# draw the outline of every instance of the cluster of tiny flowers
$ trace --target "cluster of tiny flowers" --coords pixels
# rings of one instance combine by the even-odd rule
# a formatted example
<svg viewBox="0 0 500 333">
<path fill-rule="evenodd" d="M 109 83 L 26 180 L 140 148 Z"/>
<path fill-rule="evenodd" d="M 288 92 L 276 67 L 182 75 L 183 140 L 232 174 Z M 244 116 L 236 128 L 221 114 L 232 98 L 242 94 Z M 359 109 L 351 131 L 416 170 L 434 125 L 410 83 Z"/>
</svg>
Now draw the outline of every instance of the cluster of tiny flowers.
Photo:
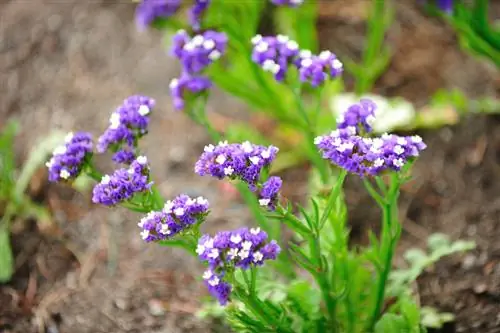
<svg viewBox="0 0 500 333">
<path fill-rule="evenodd" d="M 49 181 L 56 182 L 63 180 L 75 179 L 80 173 L 87 159 L 92 153 L 92 147 L 93 147 L 91 134 L 86 132 L 79 132 L 77 133 L 69 133 L 65 139 L 65 144 L 58 147 L 54 150 L 51 158 L 47 163 Z"/>
<path fill-rule="evenodd" d="M 155 104 L 154 100 L 145 96 L 135 95 L 124 100 L 123 104 L 112 113 L 109 122 L 109 126 L 103 134 L 99 137 L 97 145 L 97 151 L 103 153 L 111 147 L 114 151 L 118 151 L 113 157 L 113 161 L 129 164 L 135 157 L 133 152 L 137 140 L 147 133 L 150 118 L 149 117 L 151 111 Z M 119 150 L 124 144 L 127 147 Z"/>
<path fill-rule="evenodd" d="M 147 159 L 145 156 L 140 156 L 132 162 L 128 168 L 122 168 L 115 171 L 111 176 L 107 175 L 103 176 L 101 182 L 94 187 L 92 201 L 95 203 L 102 204 L 108 206 L 112 206 L 130 199 L 137 193 L 143 192 L 149 190 L 152 184 L 149 180 L 149 175 L 150 171 Z"/>
<path fill-rule="evenodd" d="M 142 229 L 141 234 L 142 239 L 148 242 L 170 239 L 182 232 L 187 230 L 190 226 L 198 222 L 202 222 L 205 217 L 208 213 L 209 205 L 208 201 L 204 198 L 200 197 L 193 199 L 186 195 L 182 194 L 171 201 L 167 201 L 161 211 L 152 211 L 140 220 L 138 226 Z"/>
<path fill-rule="evenodd" d="M 375 120 L 375 116 L 376 104 L 372 101 L 368 99 L 361 99 L 360 102 L 352 105 L 342 114 L 338 117 L 337 122 L 337 129 L 356 128 L 356 134 L 364 132 L 368 133 L 372 131 L 372 125 Z"/>
<path fill-rule="evenodd" d="M 211 0 L 195 0 L 194 3 L 189 12 L 189 16 L 190 20 L 192 26 L 195 31 L 199 30 L 201 25 L 201 19 L 204 13 L 208 8 L 210 4 Z"/>
<path fill-rule="evenodd" d="M 282 182 L 281 177 L 273 176 L 268 178 L 268 179 L 262 186 L 259 197 L 259 205 L 267 207 L 268 210 L 274 211 L 278 202 L 278 194 L 282 186 Z"/>
<path fill-rule="evenodd" d="M 305 1 L 303 0 L 271 0 L 272 3 L 279 6 L 286 5 L 286 6 L 295 7 L 300 5 Z"/>
<path fill-rule="evenodd" d="M 182 69 L 181 77 L 173 79 L 170 83 L 170 89 L 176 110 L 183 110 L 187 93 L 198 94 L 209 89 L 212 85 L 211 81 L 206 77 L 199 74 L 211 64 L 222 56 L 226 49 L 228 40 L 224 33 L 209 30 L 201 34 L 198 34 L 191 38 L 185 30 L 179 30 L 173 38 L 172 54 L 181 61 Z"/>
<path fill-rule="evenodd" d="M 225 305 L 229 299 L 231 291 L 231 286 L 223 279 L 226 273 L 236 268 L 240 268 L 245 270 L 251 267 L 259 266 L 263 265 L 266 260 L 274 260 L 280 252 L 280 248 L 275 241 L 267 242 L 268 237 L 266 233 L 258 228 L 254 229 L 242 228 L 234 231 L 225 231 L 217 233 L 213 238 L 208 235 L 202 236 L 199 240 L 196 252 L 201 260 L 208 263 L 208 268 L 203 275 L 204 280 L 210 293 L 217 299 L 221 305 Z"/>
<path fill-rule="evenodd" d="M 142 0 L 137 7 L 135 15 L 137 25 L 140 29 L 144 29 L 152 23 L 158 18 L 167 18 L 175 14 L 179 9 L 181 4 L 181 0 Z"/>
<path fill-rule="evenodd" d="M 272 162 L 276 157 L 278 151 L 278 147 L 270 146 L 266 147 L 253 144 L 247 141 L 240 144 L 237 143 L 229 144 L 225 141 L 215 146 L 210 144 L 205 147 L 203 153 L 195 165 L 195 172 L 201 176 L 208 175 L 221 179 L 227 178 L 232 179 L 237 179 L 247 183 L 252 191 L 256 191 L 256 186 L 263 168 L 269 167 Z"/>
<path fill-rule="evenodd" d="M 281 82 L 285 78 L 289 65 L 292 64 L 298 69 L 301 82 L 308 82 L 313 86 L 318 86 L 324 83 L 327 79 L 339 76 L 343 70 L 343 65 L 331 51 L 323 51 L 319 55 L 315 55 L 307 50 L 299 50 L 299 45 L 288 37 L 282 35 L 263 37 L 257 34 L 252 40 L 253 47 L 252 56 L 252 60 L 259 65 L 266 71 L 273 73 L 276 80 Z"/>
</svg>

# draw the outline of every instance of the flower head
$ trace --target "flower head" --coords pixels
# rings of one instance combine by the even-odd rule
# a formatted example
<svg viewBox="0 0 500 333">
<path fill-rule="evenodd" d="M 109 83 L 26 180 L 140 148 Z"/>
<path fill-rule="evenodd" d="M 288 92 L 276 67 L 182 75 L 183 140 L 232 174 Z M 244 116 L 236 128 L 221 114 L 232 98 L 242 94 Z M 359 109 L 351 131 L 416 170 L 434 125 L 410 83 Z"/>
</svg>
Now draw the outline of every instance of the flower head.
<svg viewBox="0 0 500 333">
<path fill-rule="evenodd" d="M 380 137 L 372 138 L 365 138 L 358 135 L 345 135 L 346 131 L 337 130 L 328 135 L 316 137 L 315 144 L 322 153 L 323 158 L 328 159 L 331 163 L 361 176 L 370 175 L 376 175 L 386 170 L 391 170 L 398 171 L 410 160 L 418 156 L 421 151 L 427 147 L 419 136 L 406 137 L 390 134 L 385 134 Z"/>
<path fill-rule="evenodd" d="M 137 157 L 134 151 L 133 151 L 129 149 L 122 149 L 118 151 L 112 156 L 112 159 L 115 163 L 128 165 L 132 163 L 136 158 Z"/>
<path fill-rule="evenodd" d="M 212 83 L 207 77 L 201 76 L 192 76 L 188 74 L 184 74 L 179 78 L 174 78 L 170 83 L 170 89 L 173 100 L 175 110 L 180 110 L 184 109 L 185 105 L 186 97 L 191 94 L 195 95 L 204 92 L 212 87 Z"/>
<path fill-rule="evenodd" d="M 438 8 L 446 13 L 451 14 L 453 11 L 453 0 L 437 0 L 437 4 Z"/>
<path fill-rule="evenodd" d="M 343 71 L 343 64 L 334 54 L 329 51 L 324 51 L 317 55 L 313 55 L 310 51 L 304 50 L 299 53 L 299 55 L 295 61 L 295 64 L 299 71 L 299 77 L 302 82 L 309 82 L 313 87 L 319 86 L 324 83 L 327 79 L 331 79 L 340 75 Z"/>
<path fill-rule="evenodd" d="M 204 218 L 208 214 L 209 204 L 205 198 L 201 197 L 193 199 L 186 195 L 182 194 L 171 201 L 166 201 L 164 208 L 160 211 L 153 211 L 141 219 L 138 225 L 142 230 L 141 235 L 143 239 L 147 242 L 169 239 L 184 231 L 188 230 L 191 225 L 203 222 Z"/>
<path fill-rule="evenodd" d="M 344 129 L 350 127 L 356 128 L 356 133 L 360 133 L 360 131 L 364 131 L 368 133 L 372 131 L 372 125 L 375 120 L 375 112 L 377 105 L 372 101 L 368 99 L 363 99 L 358 103 L 354 104 L 347 108 L 347 109 L 337 120 L 337 128 Z"/>
<path fill-rule="evenodd" d="M 281 249 L 275 241 L 267 242 L 268 237 L 266 233 L 258 228 L 254 229 L 242 228 L 234 231 L 225 231 L 217 233 L 214 237 L 207 235 L 202 236 L 199 240 L 196 251 L 200 259 L 208 264 L 209 268 L 204 274 L 203 277 L 210 291 L 219 301 L 223 306 L 228 300 L 230 295 L 231 287 L 227 282 L 223 280 L 226 273 L 231 272 L 236 268 L 245 270 L 254 267 L 263 265 L 266 260 L 275 260 Z"/>
<path fill-rule="evenodd" d="M 189 14 L 190 21 L 192 26 L 194 30 L 199 30 L 200 28 L 200 22 L 203 15 L 205 11 L 206 11 L 210 4 L 211 0 L 195 0 L 194 3 L 190 9 Z"/>
<path fill-rule="evenodd" d="M 142 0 L 137 7 L 135 14 L 136 22 L 139 28 L 143 29 L 153 23 L 155 19 L 160 18 L 166 18 L 171 16 L 175 14 L 179 9 L 181 4 L 181 0 Z"/>
<path fill-rule="evenodd" d="M 65 144 L 60 146 L 55 149 L 51 158 L 46 164 L 49 174 L 49 181 L 53 182 L 64 181 L 76 178 L 80 173 L 83 167 L 92 154 L 92 137 L 90 133 L 82 132 L 78 132 L 76 133 L 69 133 L 66 137 Z"/>
<path fill-rule="evenodd" d="M 266 147 L 252 144 L 247 141 L 240 144 L 236 143 L 230 144 L 226 142 L 220 142 L 217 146 L 211 145 L 206 146 L 203 153 L 195 165 L 195 172 L 201 176 L 208 175 L 221 179 L 227 178 L 240 180 L 248 184 L 251 190 L 255 190 L 258 181 L 263 168 L 269 167 L 271 163 L 275 158 L 278 151 L 278 147 L 270 146 Z"/>
<path fill-rule="evenodd" d="M 225 34 L 226 33 L 209 30 L 201 34 L 198 34 L 191 38 L 185 30 L 179 30 L 173 38 L 172 54 L 180 60 L 185 73 L 194 74 L 199 73 L 223 55 L 226 49 L 228 40 Z"/>
<path fill-rule="evenodd" d="M 117 170 L 111 175 L 106 175 L 102 178 L 101 182 L 94 187 L 92 202 L 102 204 L 108 206 L 112 206 L 131 199 L 135 194 L 149 190 L 152 184 L 149 180 L 149 174 L 150 170 L 148 165 L 147 158 L 143 156 L 140 156 L 135 159 L 128 168 L 122 168 Z"/>
<path fill-rule="evenodd" d="M 109 148 L 118 149 L 121 145 L 126 144 L 130 148 L 134 147 L 135 141 L 147 133 L 149 122 L 149 117 L 152 109 L 155 105 L 155 101 L 151 98 L 145 96 L 135 95 L 124 100 L 123 104 L 112 113 L 109 121 L 109 125 L 103 135 L 98 139 L 97 148 L 98 152 L 103 153 Z"/>
<path fill-rule="evenodd" d="M 274 211 L 276 207 L 278 200 L 278 194 L 282 186 L 282 182 L 281 178 L 276 176 L 272 176 L 263 184 L 260 192 L 259 199 L 259 204 L 268 208 L 269 210 Z"/>
<path fill-rule="evenodd" d="M 299 45 L 293 40 L 289 39 L 289 37 L 282 35 L 262 37 L 261 35 L 256 35 L 252 40 L 253 47 L 252 56 L 252 60 L 263 68 L 264 70 L 272 73 L 277 81 L 281 81 L 285 78 L 288 67 L 293 61 L 293 59 L 299 54 Z"/>
</svg>

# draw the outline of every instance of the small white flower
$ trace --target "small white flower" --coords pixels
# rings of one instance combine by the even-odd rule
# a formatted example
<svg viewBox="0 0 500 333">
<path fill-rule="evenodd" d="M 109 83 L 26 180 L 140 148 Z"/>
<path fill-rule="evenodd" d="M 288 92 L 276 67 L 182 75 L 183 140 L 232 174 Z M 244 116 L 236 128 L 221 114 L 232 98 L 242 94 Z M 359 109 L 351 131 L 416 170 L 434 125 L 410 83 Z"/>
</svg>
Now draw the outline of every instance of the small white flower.
<svg viewBox="0 0 500 333">
<path fill-rule="evenodd" d="M 183 46 L 183 49 L 189 52 L 193 51 L 196 47 L 192 41 L 187 43 Z"/>
<path fill-rule="evenodd" d="M 262 261 L 263 259 L 263 254 L 259 251 L 257 251 L 253 253 L 253 262 L 257 263 Z"/>
<path fill-rule="evenodd" d="M 339 70 L 343 68 L 343 65 L 341 61 L 337 59 L 334 59 L 332 62 L 332 67 L 337 70 Z"/>
<path fill-rule="evenodd" d="M 309 50 L 301 50 L 299 53 L 299 57 L 302 58 L 308 58 L 312 57 L 312 52 Z"/>
<path fill-rule="evenodd" d="M 279 34 L 276 36 L 276 40 L 280 43 L 284 43 L 283 44 L 288 42 L 289 41 L 289 37 L 284 35 Z"/>
<path fill-rule="evenodd" d="M 183 216 L 185 213 L 185 212 L 184 208 L 180 207 L 179 207 L 175 209 L 174 212 L 175 215 L 181 217 L 179 216 Z"/>
<path fill-rule="evenodd" d="M 323 60 L 328 60 L 332 55 L 333 54 L 329 51 L 323 51 L 319 54 L 319 58 Z"/>
<path fill-rule="evenodd" d="M 268 42 L 262 41 L 255 46 L 255 51 L 261 53 L 266 52 L 269 48 Z"/>
<path fill-rule="evenodd" d="M 265 150 L 261 153 L 261 157 L 265 159 L 266 159 L 270 158 L 271 154 L 270 150 Z"/>
<path fill-rule="evenodd" d="M 231 166 L 227 166 L 229 167 L 224 168 L 224 174 L 227 176 L 231 176 L 233 174 L 234 170 Z"/>
<path fill-rule="evenodd" d="M 268 206 L 270 202 L 270 199 L 259 199 L 259 205 L 262 206 Z"/>
<path fill-rule="evenodd" d="M 398 137 L 396 141 L 397 143 L 398 144 L 403 146 L 407 144 L 407 142 L 406 138 L 402 137 Z"/>
<path fill-rule="evenodd" d="M 132 168 L 129 168 L 127 171 L 127 172 L 129 175 L 133 175 L 135 172 L 136 171 Z"/>
<path fill-rule="evenodd" d="M 231 248 L 228 252 L 227 254 L 230 260 L 231 259 L 232 259 L 238 256 L 238 251 L 239 253 L 238 249 L 234 248 Z"/>
<path fill-rule="evenodd" d="M 219 250 L 217 249 L 211 249 L 210 254 L 209 252 L 208 257 L 212 259 L 216 259 L 219 255 Z"/>
<path fill-rule="evenodd" d="M 370 115 L 366 117 L 366 123 L 371 126 L 373 126 L 374 122 L 375 124 L 376 118 L 372 115 Z"/>
<path fill-rule="evenodd" d="M 69 132 L 66 136 L 65 138 L 65 142 L 67 143 L 71 142 L 72 138 L 73 140 L 74 134 L 73 132 Z"/>
<path fill-rule="evenodd" d="M 240 251 L 239 251 L 238 255 L 240 258 L 244 260 L 245 259 L 249 257 L 249 251 L 247 250 L 242 250 Z"/>
<path fill-rule="evenodd" d="M 222 164 L 226 161 L 226 157 L 225 156 L 221 154 L 220 156 L 219 154 L 215 160 L 217 162 L 215 163 Z"/>
<path fill-rule="evenodd" d="M 145 116 L 150 113 L 150 110 L 148 106 L 146 105 L 141 105 L 138 110 L 138 112 L 141 116 Z"/>
<path fill-rule="evenodd" d="M 224 141 L 220 141 L 218 144 L 219 148 L 220 147 L 228 146 L 228 141 L 226 140 Z"/>
<path fill-rule="evenodd" d="M 52 158 L 47 162 L 45 164 L 47 168 L 51 168 L 54 164 L 55 162 L 54 158 Z"/>
<path fill-rule="evenodd" d="M 209 285 L 213 286 L 217 286 L 218 285 L 220 281 L 218 277 L 217 276 L 213 276 L 212 279 L 208 280 Z"/>
<path fill-rule="evenodd" d="M 66 153 L 67 151 L 67 149 L 65 145 L 61 145 L 61 146 L 56 147 L 53 152 L 53 155 L 62 155 Z"/>
<path fill-rule="evenodd" d="M 213 248 L 214 242 L 215 241 L 211 238 L 207 240 L 203 245 L 207 248 Z"/>
<path fill-rule="evenodd" d="M 384 159 L 380 158 L 378 158 L 374 161 L 373 166 L 376 167 L 380 167 L 385 163 Z"/>
<path fill-rule="evenodd" d="M 67 179 L 71 176 L 69 172 L 67 171 L 69 170 L 63 169 L 60 172 L 60 177 L 63 179 Z"/>
<path fill-rule="evenodd" d="M 297 42 L 293 40 L 289 40 L 286 45 L 288 49 L 293 51 L 298 50 L 299 46 Z"/>
<path fill-rule="evenodd" d="M 399 168 L 400 168 L 404 166 L 404 162 L 403 159 L 399 158 L 395 159 L 393 161 L 394 166 L 398 167 Z"/>
<path fill-rule="evenodd" d="M 203 45 L 204 41 L 205 41 L 203 36 L 201 35 L 196 35 L 196 37 L 195 35 L 191 41 L 191 43 L 195 46 L 199 46 Z"/>
<path fill-rule="evenodd" d="M 204 49 L 209 50 L 213 49 L 215 47 L 215 43 L 212 39 L 208 39 L 203 42 L 203 47 Z"/>
<path fill-rule="evenodd" d="M 354 126 L 349 126 L 347 127 L 346 128 L 346 129 L 349 135 L 355 135 L 357 130 L 356 131 L 356 127 Z"/>
<path fill-rule="evenodd" d="M 202 277 L 203 277 L 204 280 L 209 280 L 213 275 L 212 271 L 210 270 L 208 270 L 204 272 Z"/>
<path fill-rule="evenodd" d="M 102 184 L 106 185 L 109 184 L 111 179 L 109 175 L 104 175 L 101 180 L 101 184 Z"/>
<path fill-rule="evenodd" d="M 169 228 L 167 224 L 162 224 L 161 229 L 161 231 L 160 232 L 165 235 L 169 235 L 171 234 L 171 230 Z"/>
<path fill-rule="evenodd" d="M 262 67 L 264 70 L 270 72 L 274 74 L 278 73 L 281 67 L 271 59 L 268 59 L 263 62 Z"/>
<path fill-rule="evenodd" d="M 147 157 L 145 156 L 138 156 L 136 160 L 138 164 L 142 165 L 146 165 L 148 160 L 147 161 Z"/>
<path fill-rule="evenodd" d="M 262 35 L 258 34 L 256 35 L 251 39 L 251 43 L 254 45 L 260 43 L 260 42 L 262 39 Z"/>
<path fill-rule="evenodd" d="M 204 245 L 200 244 L 198 244 L 196 249 L 196 253 L 199 255 L 202 255 L 205 251 L 206 249 Z"/>
<path fill-rule="evenodd" d="M 176 89 L 179 85 L 179 80 L 176 78 L 175 78 L 171 80 L 169 86 L 170 89 Z"/>
<path fill-rule="evenodd" d="M 191 206 L 195 204 L 196 202 L 196 200 L 191 198 L 189 198 L 186 202 L 186 206 Z"/>
<path fill-rule="evenodd" d="M 247 251 L 251 249 L 252 245 L 253 245 L 252 242 L 248 241 L 244 241 L 241 246 L 242 246 L 242 249 Z"/>
<path fill-rule="evenodd" d="M 206 205 L 208 204 L 208 200 L 203 197 L 200 196 L 196 198 L 196 200 L 197 204 L 202 205 Z"/>
<path fill-rule="evenodd" d="M 230 240 L 231 242 L 235 244 L 239 244 L 242 240 L 242 237 L 238 234 L 234 235 L 231 235 Z"/>
<path fill-rule="evenodd" d="M 246 141 L 242 143 L 242 148 L 245 153 L 251 153 L 253 151 L 253 147 L 251 143 L 248 141 Z"/>
<path fill-rule="evenodd" d="M 209 59 L 213 61 L 218 60 L 221 56 L 221 52 L 217 50 L 213 50 L 208 56 Z"/>
<path fill-rule="evenodd" d="M 260 163 L 260 158 L 257 156 L 253 156 L 248 159 L 253 163 L 251 164 L 258 165 L 259 161 Z"/>
<path fill-rule="evenodd" d="M 303 3 L 303 0 L 290 0 L 290 3 L 294 5 L 298 5 Z"/>
<path fill-rule="evenodd" d="M 204 147 L 204 152 L 213 152 L 215 148 L 215 146 L 211 144 L 208 145 Z"/>
<path fill-rule="evenodd" d="M 323 137 L 321 136 L 317 136 L 314 140 L 314 144 L 316 144 L 316 145 L 320 143 L 323 139 Z"/>
<path fill-rule="evenodd" d="M 343 152 L 347 150 L 352 150 L 354 146 L 354 143 L 350 142 L 347 142 L 340 145 L 340 146 L 336 148 L 338 152 Z"/>
<path fill-rule="evenodd" d="M 258 235 L 261 231 L 262 230 L 258 227 L 256 228 L 252 228 L 250 229 L 250 233 L 253 235 Z"/>
<path fill-rule="evenodd" d="M 140 234 L 143 240 L 146 240 L 148 237 L 150 233 L 149 230 L 142 230 Z"/>
<path fill-rule="evenodd" d="M 411 139 L 413 143 L 421 143 L 423 141 L 421 137 L 417 135 L 413 136 L 412 135 Z"/>
<path fill-rule="evenodd" d="M 384 133 L 383 133 L 381 137 L 383 140 L 390 140 L 392 138 L 392 134 Z"/>
<path fill-rule="evenodd" d="M 372 141 L 372 143 L 373 147 L 377 148 L 381 148 L 384 144 L 384 141 L 382 139 L 378 138 L 374 138 Z"/>
<path fill-rule="evenodd" d="M 173 210 L 174 205 L 172 201 L 168 200 L 165 204 L 163 209 L 165 213 L 169 214 L 172 213 L 172 208 Z"/>
<path fill-rule="evenodd" d="M 404 149 L 402 146 L 398 145 L 396 145 L 393 150 L 394 150 L 394 152 L 398 155 L 399 155 L 403 154 L 405 150 Z"/>
<path fill-rule="evenodd" d="M 300 64 L 301 64 L 302 67 L 310 67 L 313 63 L 312 59 L 308 58 L 306 58 L 302 60 Z"/>
</svg>

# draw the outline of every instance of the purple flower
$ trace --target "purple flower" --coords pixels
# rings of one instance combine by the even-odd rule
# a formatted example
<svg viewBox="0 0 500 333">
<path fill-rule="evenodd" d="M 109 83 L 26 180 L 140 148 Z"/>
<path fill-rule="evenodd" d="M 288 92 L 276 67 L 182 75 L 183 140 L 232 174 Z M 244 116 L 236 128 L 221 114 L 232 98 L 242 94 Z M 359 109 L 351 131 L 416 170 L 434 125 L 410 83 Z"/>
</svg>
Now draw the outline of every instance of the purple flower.
<svg viewBox="0 0 500 333">
<path fill-rule="evenodd" d="M 262 37 L 261 35 L 257 35 L 252 38 L 253 49 L 252 54 L 252 60 L 263 68 L 264 70 L 272 73 L 277 81 L 281 81 L 285 79 L 289 64 L 292 63 L 299 52 L 299 47 L 297 42 L 289 39 L 289 37 L 282 35 Z"/>
<path fill-rule="evenodd" d="M 299 77 L 302 82 L 308 82 L 315 87 L 321 85 L 328 79 L 334 78 L 340 75 L 343 71 L 343 65 L 334 54 L 329 51 L 322 51 L 318 56 L 314 55 L 308 50 L 302 50 L 294 63 L 299 71 Z"/>
<path fill-rule="evenodd" d="M 193 5 L 190 10 L 189 15 L 190 21 L 192 26 L 195 31 L 200 29 L 200 24 L 201 18 L 204 13 L 207 9 L 210 4 L 211 0 L 195 0 Z"/>
<path fill-rule="evenodd" d="M 266 147 L 252 144 L 247 141 L 240 144 L 237 143 L 229 144 L 225 141 L 215 146 L 211 145 L 206 146 L 203 153 L 195 165 L 195 172 L 201 176 L 208 175 L 221 179 L 228 178 L 233 180 L 238 179 L 248 184 L 251 190 L 256 190 L 256 185 L 259 179 L 262 169 L 269 167 L 272 162 L 275 158 L 278 151 L 278 147 L 270 146 Z"/>
<path fill-rule="evenodd" d="M 353 126 L 356 130 L 356 134 L 360 133 L 364 131 L 368 133 L 372 131 L 372 125 L 375 120 L 375 112 L 377 105 L 372 101 L 368 99 L 363 99 L 359 101 L 361 102 L 351 105 L 337 120 L 337 128 L 341 129 L 345 129 Z"/>
<path fill-rule="evenodd" d="M 181 0 L 142 0 L 137 7 L 135 15 L 137 25 L 140 29 L 144 29 L 152 23 L 158 18 L 166 18 L 171 16 L 175 14 L 179 9 L 181 4 Z"/>
<path fill-rule="evenodd" d="M 212 82 L 207 78 L 203 76 L 191 76 L 188 74 L 183 74 L 180 78 L 176 78 L 171 81 L 169 86 L 173 101 L 175 110 L 183 110 L 185 106 L 185 102 L 189 95 L 194 95 L 199 94 L 204 92 L 211 88 Z"/>
<path fill-rule="evenodd" d="M 51 158 L 46 164 L 49 175 L 49 181 L 53 182 L 64 181 L 76 178 L 80 173 L 85 165 L 91 157 L 93 144 L 91 134 L 86 132 L 78 132 L 76 133 L 69 133 L 65 139 L 65 144 L 60 146 L 55 149 Z"/>
<path fill-rule="evenodd" d="M 141 219 L 138 225 L 142 230 L 141 237 L 147 242 L 169 239 L 186 230 L 193 224 L 202 222 L 208 213 L 209 205 L 208 201 L 202 197 L 192 199 L 188 196 L 183 194 L 178 196 L 174 200 L 166 202 L 164 208 L 160 211 L 153 211 Z"/>
<path fill-rule="evenodd" d="M 390 134 L 385 134 L 380 137 L 374 138 L 366 138 L 356 135 L 346 135 L 346 132 L 342 130 L 335 130 L 329 135 L 316 137 L 315 144 L 322 153 L 323 158 L 327 159 L 333 164 L 345 169 L 349 172 L 357 174 L 362 177 L 366 175 L 377 175 L 384 171 L 389 170 L 399 171 L 408 161 L 418 156 L 421 151 L 427 147 L 419 136 L 404 137 Z"/>
<path fill-rule="evenodd" d="M 278 194 L 282 186 L 282 182 L 281 178 L 276 176 L 272 176 L 263 184 L 260 192 L 259 201 L 260 206 L 266 206 L 269 210 L 274 211 L 276 207 L 278 200 Z"/>
<path fill-rule="evenodd" d="M 132 151 L 128 149 L 122 149 L 118 151 L 113 155 L 112 159 L 115 163 L 128 165 L 132 163 L 136 158 L 137 157 L 135 153 L 135 152 Z"/>
<path fill-rule="evenodd" d="M 453 0 L 437 0 L 437 6 L 443 11 L 449 14 L 451 14 L 453 11 Z"/>
<path fill-rule="evenodd" d="M 102 178 L 101 182 L 94 187 L 92 202 L 102 204 L 108 206 L 112 206 L 130 199 L 137 193 L 144 192 L 150 189 L 152 184 L 149 180 L 149 172 L 150 172 L 146 156 L 139 156 L 136 160 L 132 162 L 129 168 L 124 168 L 116 170 L 111 176 L 106 175 Z"/>
<path fill-rule="evenodd" d="M 204 273 L 203 278 L 211 294 L 218 299 L 221 305 L 224 305 L 229 299 L 231 287 L 224 279 L 226 273 L 231 273 L 236 268 L 240 268 L 244 270 L 254 267 L 263 265 L 266 260 L 275 260 L 281 249 L 275 241 L 267 242 L 268 237 L 266 233 L 258 228 L 252 229 L 242 228 L 232 231 L 223 231 L 218 233 L 213 237 L 206 235 L 202 236 L 199 240 L 196 251 L 200 259 L 208 264 L 208 270 Z"/>
<path fill-rule="evenodd" d="M 202 71 L 212 63 L 220 58 L 226 49 L 228 40 L 225 34 L 226 33 L 209 30 L 201 34 L 198 34 L 191 38 L 185 30 L 179 30 L 173 38 L 173 43 L 172 54 L 180 60 L 183 68 L 183 72 L 191 74 L 199 73 Z"/>
<path fill-rule="evenodd" d="M 295 7 L 300 5 L 305 1 L 303 0 L 271 0 L 272 3 L 279 6 L 286 5 L 286 6 Z"/>
<path fill-rule="evenodd" d="M 155 105 L 155 100 L 145 96 L 135 95 L 124 100 L 123 104 L 114 111 L 110 118 L 110 124 L 104 133 L 98 140 L 97 147 L 98 152 L 102 153 L 111 148 L 116 151 L 121 145 L 126 144 L 130 149 L 136 145 L 136 140 L 146 134 L 149 123 L 149 116 L 152 109 Z"/>
</svg>

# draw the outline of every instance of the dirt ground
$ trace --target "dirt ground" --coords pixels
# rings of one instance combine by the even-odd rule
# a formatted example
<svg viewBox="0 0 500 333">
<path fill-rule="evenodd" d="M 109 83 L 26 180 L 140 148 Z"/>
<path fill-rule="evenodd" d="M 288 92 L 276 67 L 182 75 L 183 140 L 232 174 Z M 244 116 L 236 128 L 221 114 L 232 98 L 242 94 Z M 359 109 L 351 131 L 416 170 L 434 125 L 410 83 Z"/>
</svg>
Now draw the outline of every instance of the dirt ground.
<svg viewBox="0 0 500 333">
<path fill-rule="evenodd" d="M 245 208 L 230 195 L 223 195 L 219 183 L 193 176 L 192 166 L 207 139 L 203 131 L 195 126 L 182 114 L 171 111 L 167 84 L 179 71 L 160 44 L 161 36 L 154 32 L 137 33 L 133 20 L 133 6 L 125 2 L 96 0 L 90 2 L 74 1 L 11 0 L 0 4 L 0 124 L 11 116 L 22 123 L 22 132 L 15 145 L 21 163 L 30 147 L 53 129 L 87 130 L 97 135 L 105 128 L 110 111 L 129 95 L 136 93 L 150 95 L 159 101 L 150 133 L 143 143 L 163 195 L 174 196 L 181 192 L 206 196 L 214 207 L 209 229 L 215 230 L 250 223 Z M 38 190 L 40 199 L 53 210 L 60 233 L 40 237 L 33 222 L 28 222 L 22 232 L 14 233 L 13 240 L 18 270 L 11 284 L 0 286 L 0 332 L 36 332 L 42 325 L 49 332 L 97 333 L 102 332 L 226 332 L 225 327 L 193 317 L 205 288 L 196 280 L 200 267 L 178 251 L 143 244 L 138 236 L 137 215 L 91 206 L 88 195 L 80 195 L 62 187 L 42 185 Z M 457 320 L 445 332 L 500 332 L 500 248 L 498 244 L 500 213 L 500 121 L 493 117 L 466 118 L 459 126 L 421 133 L 430 146 L 416 166 L 414 187 L 403 194 L 401 210 L 406 222 L 401 249 L 423 245 L 428 235 L 439 230 L 455 238 L 476 240 L 478 248 L 467 255 L 445 259 L 418 281 L 421 302 L 456 314 Z M 397 4 L 397 21 L 387 37 L 396 54 L 388 71 L 377 83 L 376 91 L 391 96 L 402 96 L 421 106 L 437 88 L 460 87 L 471 96 L 495 95 L 498 88 L 498 75 L 489 65 L 460 52 L 452 32 L 436 19 L 429 18 L 409 0 Z M 359 57 L 363 44 L 364 0 L 335 0 L 319 22 L 322 45 L 342 56 Z M 376 224 L 377 213 L 351 180 L 347 194 L 351 205 L 353 233 L 362 238 L 367 225 Z M 241 105 L 217 93 L 211 100 L 211 109 L 238 109 Z M 110 168 L 103 158 L 102 166 Z"/>
</svg>

